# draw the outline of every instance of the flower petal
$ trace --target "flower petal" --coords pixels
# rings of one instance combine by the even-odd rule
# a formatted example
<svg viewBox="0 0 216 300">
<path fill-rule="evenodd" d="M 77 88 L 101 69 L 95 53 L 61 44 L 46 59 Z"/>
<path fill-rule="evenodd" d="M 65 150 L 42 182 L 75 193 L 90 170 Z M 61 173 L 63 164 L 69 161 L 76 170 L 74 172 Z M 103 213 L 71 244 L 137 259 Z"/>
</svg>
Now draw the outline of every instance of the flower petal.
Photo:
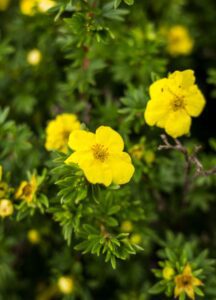
<svg viewBox="0 0 216 300">
<path fill-rule="evenodd" d="M 89 165 L 90 164 L 88 163 L 93 161 L 93 156 L 91 151 L 78 151 L 73 153 L 65 160 L 66 165 L 67 164 L 69 164 L 73 163 L 78 164 L 81 169 L 82 169 L 86 166 L 84 165 Z"/>
<path fill-rule="evenodd" d="M 176 286 L 174 291 L 174 295 L 176 299 L 183 291 L 184 293 L 184 289 L 182 287 Z"/>
<path fill-rule="evenodd" d="M 195 84 L 194 86 L 190 88 L 190 91 L 188 95 L 186 96 L 185 101 L 185 107 L 189 115 L 195 117 L 199 116 L 203 109 L 205 105 L 205 99 L 203 95 L 199 89 Z"/>
<path fill-rule="evenodd" d="M 71 149 L 81 151 L 89 150 L 91 147 L 95 142 L 95 134 L 92 133 L 84 130 L 76 130 L 72 132 L 69 137 L 69 141 L 68 144 Z"/>
<path fill-rule="evenodd" d="M 193 277 L 192 282 L 193 286 L 199 286 L 203 285 L 203 282 L 202 281 L 195 277 Z"/>
<path fill-rule="evenodd" d="M 100 144 L 105 145 L 109 150 L 114 152 L 117 151 L 123 151 L 124 145 L 123 139 L 122 138 L 116 131 L 111 128 L 107 126 L 100 126 L 96 131 L 96 142 Z"/>
<path fill-rule="evenodd" d="M 190 276 L 192 276 L 192 272 L 191 267 L 188 263 L 184 268 L 183 273 L 183 275 Z"/>
<path fill-rule="evenodd" d="M 152 126 L 156 124 L 157 125 L 160 127 L 164 127 L 167 119 L 168 114 L 170 110 L 169 102 L 167 100 L 163 102 L 161 102 L 154 100 L 150 100 L 147 105 L 144 115 L 145 120 L 148 125 Z"/>
<path fill-rule="evenodd" d="M 133 165 L 132 165 L 130 156 L 126 153 L 124 152 L 120 152 L 122 153 L 117 153 L 113 155 L 112 156 L 109 160 L 108 162 L 110 169 L 111 167 L 112 175 L 112 179 L 115 184 L 123 184 L 128 183 L 133 175 L 135 170 Z"/>
<path fill-rule="evenodd" d="M 156 81 L 152 84 L 151 85 L 149 90 L 150 96 L 152 100 L 156 100 L 160 101 L 161 97 L 165 98 L 166 96 L 164 92 L 166 91 L 167 83 L 168 85 L 168 80 L 167 78 L 163 78 Z"/>
<path fill-rule="evenodd" d="M 182 109 L 175 112 L 170 113 L 166 123 L 165 128 L 166 133 L 173 137 L 174 138 L 176 138 L 185 134 L 188 134 L 190 130 L 191 123 L 191 119 L 189 115 L 187 114 L 185 110 Z"/>
<path fill-rule="evenodd" d="M 168 78 L 171 80 L 170 83 L 172 85 L 176 85 L 174 86 L 180 87 L 184 89 L 187 89 L 194 84 L 195 80 L 194 71 L 189 69 L 188 70 L 182 71 L 176 71 L 171 74 L 170 74 Z"/>
<path fill-rule="evenodd" d="M 102 163 L 95 160 L 92 161 L 94 162 L 86 164 L 84 168 L 83 169 L 85 175 L 88 181 L 93 184 L 104 184 L 105 186 L 109 186 L 112 182 L 112 173 L 109 167 L 106 163 Z"/>
<path fill-rule="evenodd" d="M 186 288 L 185 286 L 185 291 L 188 297 L 192 299 L 192 300 L 196 299 L 195 298 L 194 290 L 192 286 L 187 286 Z"/>
</svg>

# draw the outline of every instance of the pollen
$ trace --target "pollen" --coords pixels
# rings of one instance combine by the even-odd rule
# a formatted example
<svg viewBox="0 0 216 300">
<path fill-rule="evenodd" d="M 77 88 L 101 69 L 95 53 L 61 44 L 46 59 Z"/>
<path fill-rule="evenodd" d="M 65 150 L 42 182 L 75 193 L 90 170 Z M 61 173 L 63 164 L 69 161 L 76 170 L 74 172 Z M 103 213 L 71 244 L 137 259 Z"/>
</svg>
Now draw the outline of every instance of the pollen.
<svg viewBox="0 0 216 300">
<path fill-rule="evenodd" d="M 33 190 L 32 186 L 29 182 L 28 185 L 27 183 L 25 187 L 24 185 L 23 191 L 23 195 L 27 197 L 31 195 Z"/>
<path fill-rule="evenodd" d="M 173 100 L 172 105 L 172 109 L 173 111 L 177 111 L 181 109 L 184 109 L 185 108 L 184 101 L 183 97 L 177 97 Z"/>
<path fill-rule="evenodd" d="M 104 145 L 98 144 L 96 144 L 92 146 L 93 155 L 95 159 L 101 161 L 101 162 L 105 162 L 105 161 L 108 157 L 109 156 L 108 147 L 107 149 Z"/>
</svg>

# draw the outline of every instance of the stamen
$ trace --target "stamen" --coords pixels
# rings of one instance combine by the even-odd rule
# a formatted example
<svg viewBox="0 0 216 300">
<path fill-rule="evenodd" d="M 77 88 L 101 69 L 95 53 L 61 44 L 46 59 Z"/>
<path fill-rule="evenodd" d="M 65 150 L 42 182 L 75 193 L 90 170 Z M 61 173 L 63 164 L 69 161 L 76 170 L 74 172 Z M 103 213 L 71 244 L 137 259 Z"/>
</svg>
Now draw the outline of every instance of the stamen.
<svg viewBox="0 0 216 300">
<path fill-rule="evenodd" d="M 32 192 L 32 188 L 31 184 L 28 183 L 23 189 L 23 195 L 26 196 L 30 196 Z"/>
<path fill-rule="evenodd" d="M 92 150 L 93 152 L 94 158 L 102 162 L 103 162 L 107 159 L 109 155 L 108 151 L 108 147 L 107 149 L 104 145 L 98 144 L 96 144 L 92 146 Z"/>
</svg>

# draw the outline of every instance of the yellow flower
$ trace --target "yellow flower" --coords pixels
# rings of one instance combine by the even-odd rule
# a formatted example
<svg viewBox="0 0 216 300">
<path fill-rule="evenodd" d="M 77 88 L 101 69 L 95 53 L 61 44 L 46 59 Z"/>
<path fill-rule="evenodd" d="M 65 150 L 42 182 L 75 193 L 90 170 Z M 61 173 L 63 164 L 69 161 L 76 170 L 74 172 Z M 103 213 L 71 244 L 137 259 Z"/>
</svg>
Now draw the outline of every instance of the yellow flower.
<svg viewBox="0 0 216 300">
<path fill-rule="evenodd" d="M 38 0 L 21 0 L 20 3 L 20 9 L 23 14 L 31 16 L 34 15 L 34 14 L 36 11 Z"/>
<path fill-rule="evenodd" d="M 31 65 L 37 65 L 41 62 L 42 56 L 41 52 L 39 51 L 41 50 L 36 49 L 32 49 L 32 50 L 28 52 L 27 57 L 27 62 Z"/>
<path fill-rule="evenodd" d="M 51 0 L 21 0 L 20 3 L 20 8 L 22 13 L 30 16 L 34 15 L 37 11 L 44 13 L 45 12 L 56 4 L 56 2 Z"/>
<path fill-rule="evenodd" d="M 22 181 L 17 190 L 15 196 L 16 199 L 21 199 L 27 202 L 27 203 L 31 203 L 34 199 L 35 194 L 37 190 L 37 180 L 35 175 L 32 175 L 30 181 Z"/>
<path fill-rule="evenodd" d="M 4 199 L 0 200 L 0 217 L 4 218 L 5 217 L 9 216 L 13 214 L 14 210 L 13 206 L 12 201 L 11 201 L 7 199 Z"/>
<path fill-rule="evenodd" d="M 166 133 L 175 138 L 189 133 L 191 125 L 191 117 L 195 117 L 199 116 L 203 109 L 205 104 L 205 99 L 195 82 L 194 72 L 191 70 L 186 70 L 184 71 L 176 71 L 168 76 L 168 78 L 164 78 L 156 81 L 150 87 L 150 96 L 151 98 L 147 105 L 144 115 L 147 124 L 151 126 L 155 125 L 162 128 L 165 128 Z"/>
<path fill-rule="evenodd" d="M 72 278 L 68 276 L 63 276 L 58 279 L 58 286 L 60 291 L 64 294 L 69 294 L 73 292 L 74 288 L 74 282 Z"/>
<path fill-rule="evenodd" d="M 45 148 L 49 151 L 54 150 L 58 150 L 64 152 L 66 152 L 68 148 L 67 146 L 70 133 L 80 128 L 80 123 L 77 119 L 77 117 L 73 114 L 62 114 L 57 116 L 55 120 L 50 121 L 46 129 L 46 139 Z"/>
<path fill-rule="evenodd" d="M 177 25 L 172 27 L 168 30 L 167 35 L 168 42 L 167 49 L 170 54 L 174 56 L 181 55 L 186 55 L 190 54 L 193 48 L 194 42 L 192 38 L 190 36 L 188 31 L 186 27 L 179 25 Z"/>
<path fill-rule="evenodd" d="M 39 0 L 38 3 L 38 10 L 43 13 L 47 11 L 51 8 L 55 6 L 56 4 L 56 2 L 51 0 Z"/>
<path fill-rule="evenodd" d="M 10 1 L 11 0 L 0 0 L 0 11 L 3 11 L 7 9 L 9 5 Z"/>
<path fill-rule="evenodd" d="M 27 237 L 29 241 L 33 244 L 38 244 L 40 241 L 40 234 L 37 230 L 33 229 L 29 230 L 27 233 Z"/>
<path fill-rule="evenodd" d="M 134 168 L 131 162 L 130 156 L 125 151 L 123 153 L 124 143 L 120 135 L 115 131 L 109 127 L 105 126 L 101 126 L 96 130 L 96 134 L 82 130 L 77 130 L 71 133 L 69 139 L 69 147 L 76 151 L 66 160 L 66 164 L 77 163 L 84 173 L 88 181 L 94 184 L 103 184 L 108 187 L 112 182 L 116 184 L 124 184 L 129 182 L 134 172 Z"/>
<path fill-rule="evenodd" d="M 137 160 L 141 160 L 142 156 L 143 158 L 144 149 L 143 145 L 139 144 L 134 145 L 131 149 L 130 147 L 129 153 L 130 153 L 132 157 L 136 158 Z"/>
<path fill-rule="evenodd" d="M 130 238 L 131 243 L 134 244 L 139 245 L 142 241 L 142 236 L 138 233 L 134 233 L 136 234 L 132 234 Z"/>
<path fill-rule="evenodd" d="M 144 158 L 147 164 L 151 165 L 155 160 L 155 153 L 151 150 L 146 150 L 144 153 Z"/>
<path fill-rule="evenodd" d="M 121 225 L 121 231 L 124 232 L 131 232 L 133 229 L 133 225 L 131 221 L 127 220 L 125 221 L 123 221 Z"/>
<path fill-rule="evenodd" d="M 175 272 L 173 268 L 169 266 L 165 266 L 162 272 L 163 276 L 163 277 L 165 280 L 169 280 L 172 279 L 173 275 L 174 277 Z"/>
<path fill-rule="evenodd" d="M 177 297 L 184 292 L 186 293 L 189 298 L 194 299 L 195 299 L 195 293 L 194 291 L 195 287 L 203 285 L 203 283 L 197 278 L 192 275 L 192 271 L 190 266 L 191 265 L 187 264 L 184 269 L 182 274 L 176 276 L 175 279 L 175 297 Z"/>
</svg>

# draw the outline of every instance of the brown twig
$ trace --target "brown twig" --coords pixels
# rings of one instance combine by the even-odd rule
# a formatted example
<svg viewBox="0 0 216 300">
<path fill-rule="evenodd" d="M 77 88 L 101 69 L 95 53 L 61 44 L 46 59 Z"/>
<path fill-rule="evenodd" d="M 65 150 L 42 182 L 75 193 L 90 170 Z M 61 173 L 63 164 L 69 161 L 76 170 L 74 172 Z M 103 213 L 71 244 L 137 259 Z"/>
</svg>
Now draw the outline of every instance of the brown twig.
<svg viewBox="0 0 216 300">
<path fill-rule="evenodd" d="M 198 158 L 197 159 L 197 154 L 199 153 L 202 148 L 201 146 L 195 146 L 191 153 L 190 153 L 186 147 L 184 147 L 178 139 L 175 139 L 175 144 L 171 144 L 168 140 L 167 136 L 164 134 L 160 136 L 164 144 L 160 145 L 159 144 L 158 150 L 176 150 L 180 152 L 184 155 L 186 163 L 185 166 L 185 179 L 183 191 L 184 195 L 183 198 L 186 199 L 188 194 L 191 189 L 192 183 L 194 179 L 200 176 L 205 176 L 216 175 L 216 166 L 208 170 L 205 170 L 202 164 Z M 193 166 L 195 170 L 193 175 L 191 178 L 190 174 Z"/>
</svg>

